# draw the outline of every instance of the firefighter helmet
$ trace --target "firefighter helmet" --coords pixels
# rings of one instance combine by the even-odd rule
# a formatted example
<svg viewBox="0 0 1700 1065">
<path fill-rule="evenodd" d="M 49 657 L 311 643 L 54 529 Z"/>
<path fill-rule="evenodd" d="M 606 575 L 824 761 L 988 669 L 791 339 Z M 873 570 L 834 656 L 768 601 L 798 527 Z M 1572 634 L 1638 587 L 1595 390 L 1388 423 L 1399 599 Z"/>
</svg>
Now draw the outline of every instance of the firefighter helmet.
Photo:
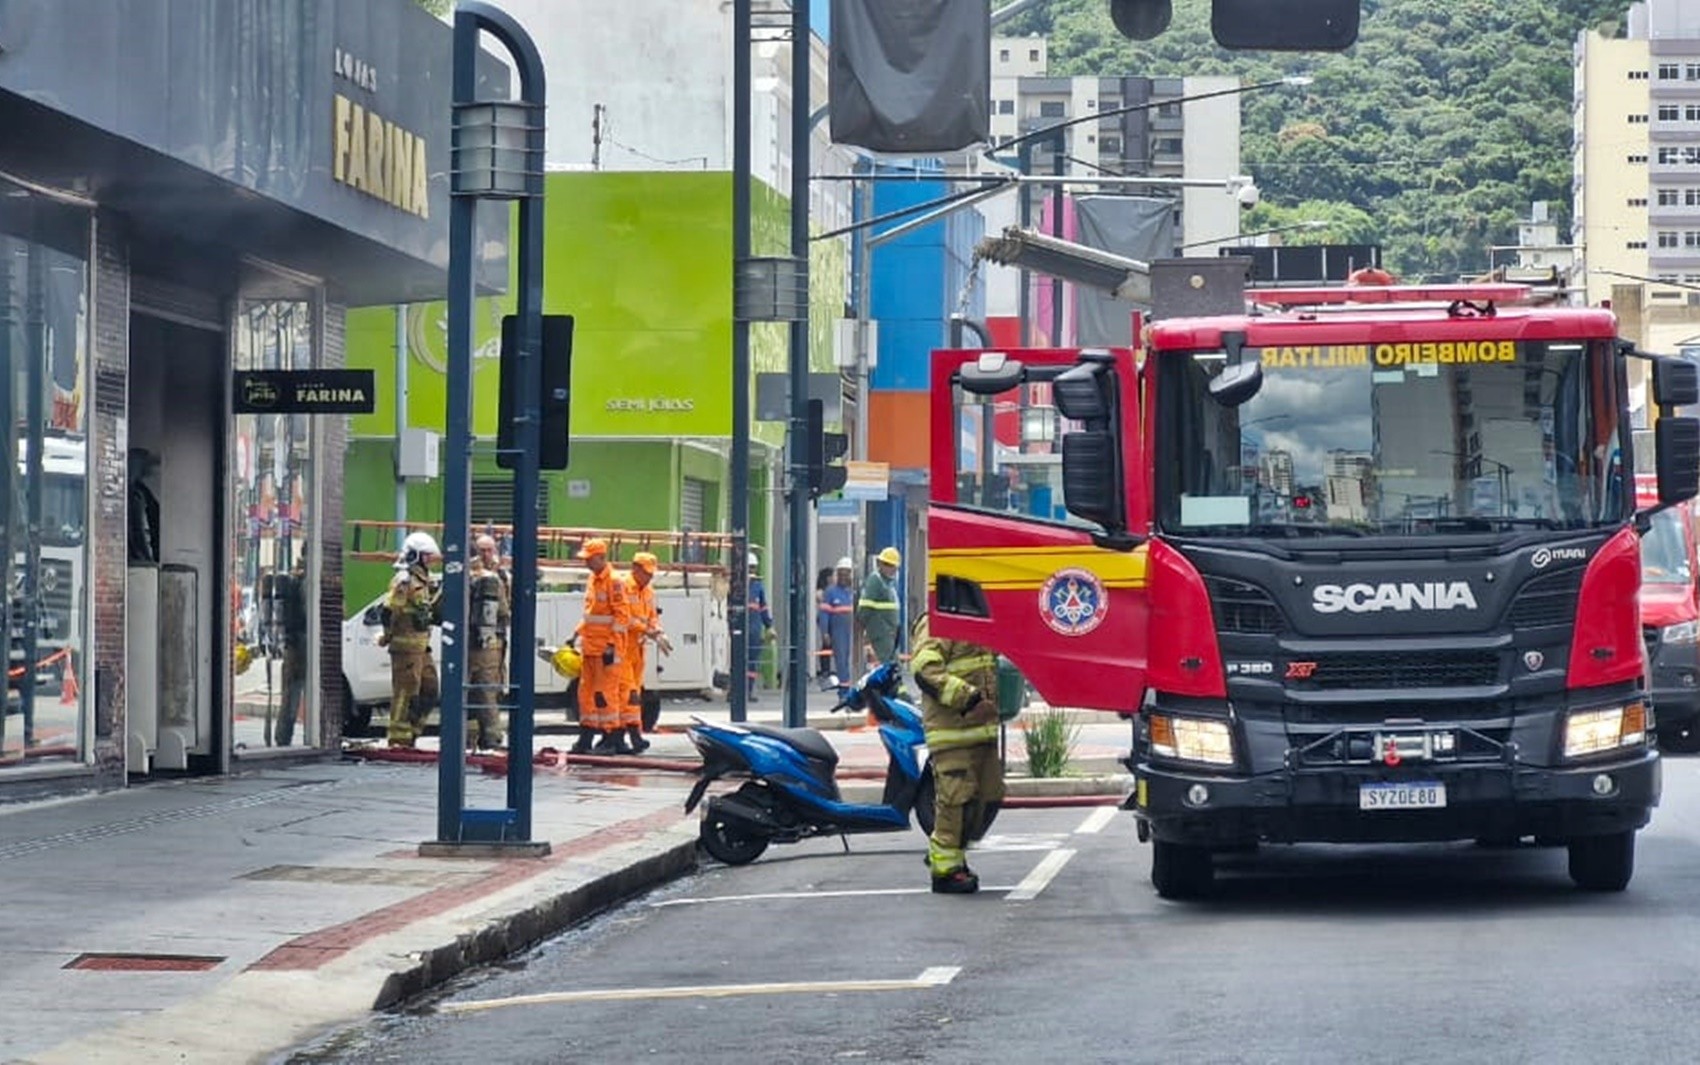
<svg viewBox="0 0 1700 1065">
<path fill-rule="evenodd" d="M 437 543 L 431 535 L 422 531 L 417 531 L 410 534 L 406 539 L 397 560 L 395 569 L 405 569 L 414 566 L 427 565 L 432 558 L 440 557 L 441 553 Z"/>
<path fill-rule="evenodd" d="M 582 656 L 572 645 L 564 645 L 555 651 L 550 659 L 551 665 L 560 676 L 569 680 L 579 679 L 582 669 Z"/>
</svg>

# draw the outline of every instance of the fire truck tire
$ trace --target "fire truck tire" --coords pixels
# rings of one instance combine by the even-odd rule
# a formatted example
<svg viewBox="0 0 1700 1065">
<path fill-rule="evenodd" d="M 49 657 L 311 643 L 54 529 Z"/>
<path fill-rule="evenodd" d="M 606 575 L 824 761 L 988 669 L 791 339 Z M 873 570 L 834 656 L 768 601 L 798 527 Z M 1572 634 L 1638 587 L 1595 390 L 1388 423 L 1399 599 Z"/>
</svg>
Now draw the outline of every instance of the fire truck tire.
<svg viewBox="0 0 1700 1065">
<path fill-rule="evenodd" d="M 1700 720 L 1691 720 L 1683 725 L 1660 730 L 1658 737 L 1660 747 L 1666 751 L 1679 754 L 1691 754 L 1700 752 Z"/>
<path fill-rule="evenodd" d="M 1583 890 L 1601 892 L 1615 892 L 1624 890 L 1632 878 L 1634 866 L 1635 833 L 1631 831 L 1607 835 L 1583 837 L 1571 840 L 1568 845 L 1568 872 L 1575 884 Z"/>
<path fill-rule="evenodd" d="M 1151 881 L 1160 897 L 1173 900 L 1195 899 L 1208 893 L 1214 880 L 1214 864 L 1212 852 L 1206 848 L 1170 842 L 1158 839 L 1153 841 Z"/>
</svg>

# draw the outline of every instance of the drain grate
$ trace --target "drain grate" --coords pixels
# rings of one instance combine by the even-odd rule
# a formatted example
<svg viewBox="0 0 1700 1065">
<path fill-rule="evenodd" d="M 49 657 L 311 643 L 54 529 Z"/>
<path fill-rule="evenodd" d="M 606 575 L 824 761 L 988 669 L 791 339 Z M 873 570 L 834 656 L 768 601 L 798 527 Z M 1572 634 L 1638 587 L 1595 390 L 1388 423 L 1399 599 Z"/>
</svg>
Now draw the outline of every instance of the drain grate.
<svg viewBox="0 0 1700 1065">
<path fill-rule="evenodd" d="M 348 885 L 433 888 L 464 882 L 468 877 L 482 874 L 450 871 L 288 865 L 274 865 L 240 875 L 237 879 L 260 881 L 283 881 Z"/>
<path fill-rule="evenodd" d="M 81 954 L 62 967 L 66 969 L 117 972 L 197 972 L 210 971 L 226 960 L 226 956 L 130 953 L 94 953 Z"/>
</svg>

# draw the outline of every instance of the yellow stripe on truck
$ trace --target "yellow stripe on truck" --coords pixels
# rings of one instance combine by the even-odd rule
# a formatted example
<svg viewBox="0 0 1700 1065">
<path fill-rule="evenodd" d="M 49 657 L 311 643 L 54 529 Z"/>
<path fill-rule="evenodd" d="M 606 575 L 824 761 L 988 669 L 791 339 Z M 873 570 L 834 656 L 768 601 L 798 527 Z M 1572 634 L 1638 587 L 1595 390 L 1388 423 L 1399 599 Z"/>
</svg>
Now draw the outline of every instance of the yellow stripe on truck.
<svg viewBox="0 0 1700 1065">
<path fill-rule="evenodd" d="M 1067 569 L 1080 569 L 1095 574 L 1107 589 L 1142 589 L 1146 582 L 1147 549 L 1142 545 L 1130 552 L 1119 552 L 1106 549 L 1071 547 L 951 549 L 930 551 L 928 561 L 929 586 L 935 585 L 940 575 L 973 581 L 986 591 L 1037 590 L 1057 571 Z"/>
</svg>

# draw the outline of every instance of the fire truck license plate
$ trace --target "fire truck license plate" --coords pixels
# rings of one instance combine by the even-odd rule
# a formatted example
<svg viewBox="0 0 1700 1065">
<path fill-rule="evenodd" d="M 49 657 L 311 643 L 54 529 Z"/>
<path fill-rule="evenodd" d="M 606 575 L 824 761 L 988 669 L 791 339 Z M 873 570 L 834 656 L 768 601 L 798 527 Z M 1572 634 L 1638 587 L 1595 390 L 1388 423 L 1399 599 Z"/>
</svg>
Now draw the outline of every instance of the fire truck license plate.
<svg viewBox="0 0 1700 1065">
<path fill-rule="evenodd" d="M 1446 806 L 1446 793 L 1444 784 L 1437 782 L 1403 782 L 1399 783 L 1368 783 L 1360 785 L 1360 810 L 1389 810 L 1439 808 Z"/>
</svg>

